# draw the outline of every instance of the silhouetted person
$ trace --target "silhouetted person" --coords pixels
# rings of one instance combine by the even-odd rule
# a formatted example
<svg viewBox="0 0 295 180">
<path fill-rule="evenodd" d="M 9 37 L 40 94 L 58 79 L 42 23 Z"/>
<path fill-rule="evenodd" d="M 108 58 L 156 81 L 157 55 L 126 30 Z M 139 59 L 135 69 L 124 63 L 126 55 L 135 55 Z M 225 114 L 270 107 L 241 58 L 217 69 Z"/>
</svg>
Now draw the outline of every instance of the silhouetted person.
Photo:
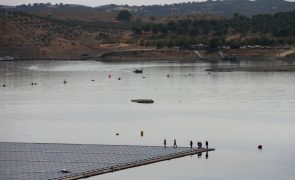
<svg viewBox="0 0 295 180">
<path fill-rule="evenodd" d="M 199 140 L 197 144 L 198 148 L 199 150 L 200 148 L 200 144 Z"/>
<path fill-rule="evenodd" d="M 166 148 L 166 143 L 167 145 L 166 139 L 164 139 L 164 143 L 162 144 L 164 144 L 164 148 Z"/>
<path fill-rule="evenodd" d="M 200 142 L 200 148 L 202 148 L 202 142 Z"/>
<path fill-rule="evenodd" d="M 190 143 L 190 147 L 192 150 L 193 146 L 193 141 L 191 139 Z"/>
<path fill-rule="evenodd" d="M 176 139 L 174 139 L 174 143 L 173 148 L 177 148 Z"/>
<path fill-rule="evenodd" d="M 208 149 L 208 146 L 209 144 L 207 140 L 205 144 L 206 144 L 206 149 Z"/>
</svg>

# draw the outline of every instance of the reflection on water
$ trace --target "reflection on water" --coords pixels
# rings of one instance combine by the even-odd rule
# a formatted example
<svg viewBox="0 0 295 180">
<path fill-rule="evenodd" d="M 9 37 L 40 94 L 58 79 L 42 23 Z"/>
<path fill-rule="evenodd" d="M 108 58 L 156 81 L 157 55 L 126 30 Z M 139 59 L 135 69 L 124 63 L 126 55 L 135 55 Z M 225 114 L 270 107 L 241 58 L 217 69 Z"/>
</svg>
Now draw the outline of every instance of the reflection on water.
<svg viewBox="0 0 295 180">
<path fill-rule="evenodd" d="M 250 66 L 254 64 L 262 64 L 267 62 L 241 62 L 237 64 L 223 63 L 214 64 L 200 63 L 166 63 L 162 62 L 116 63 L 53 61 L 35 61 L 31 62 L 0 62 L 0 141 L 76 143 L 117 144 L 162 145 L 163 139 L 167 139 L 167 146 L 172 146 L 175 137 L 178 146 L 189 146 L 190 140 L 195 142 L 208 140 L 211 146 L 216 148 L 216 152 L 210 152 L 210 159 L 208 154 L 192 156 L 100 176 L 92 179 L 225 179 L 294 179 L 295 159 L 293 154 L 295 133 L 295 93 L 294 72 L 237 72 L 213 73 L 209 74 L 204 70 L 213 66 Z M 130 99 L 146 98 L 155 100 L 155 104 L 143 104 L 131 103 Z M 136 74 L 132 72 L 136 69 L 143 69 L 143 74 Z M 258 143 L 265 147 L 261 152 L 257 148 Z M 142 130 L 145 136 L 140 136 Z M 68 83 L 64 84 L 64 78 Z"/>
</svg>

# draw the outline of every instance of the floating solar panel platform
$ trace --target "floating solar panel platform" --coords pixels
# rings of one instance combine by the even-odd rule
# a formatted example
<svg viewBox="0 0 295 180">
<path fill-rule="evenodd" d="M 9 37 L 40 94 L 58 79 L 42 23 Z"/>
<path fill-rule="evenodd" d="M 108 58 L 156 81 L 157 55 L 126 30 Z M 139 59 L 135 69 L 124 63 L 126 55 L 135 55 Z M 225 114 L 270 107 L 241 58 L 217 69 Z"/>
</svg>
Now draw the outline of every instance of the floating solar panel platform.
<svg viewBox="0 0 295 180">
<path fill-rule="evenodd" d="M 20 180 L 65 179 L 79 179 L 98 175 L 121 170 L 149 164 L 158 162 L 206 152 L 214 150 L 214 149 L 195 148 L 177 147 L 179 148 L 152 146 L 113 145 L 76 144 L 54 144 L 32 143 L 20 143 L 0 142 L 0 180 Z"/>
</svg>

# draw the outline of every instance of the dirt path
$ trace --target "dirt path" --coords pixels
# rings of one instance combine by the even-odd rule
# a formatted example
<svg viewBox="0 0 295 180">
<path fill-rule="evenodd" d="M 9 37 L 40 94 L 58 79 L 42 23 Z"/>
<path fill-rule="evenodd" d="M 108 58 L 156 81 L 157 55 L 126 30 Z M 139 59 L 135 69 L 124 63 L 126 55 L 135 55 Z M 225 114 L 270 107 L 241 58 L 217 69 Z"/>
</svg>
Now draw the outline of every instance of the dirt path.
<svg viewBox="0 0 295 180">
<path fill-rule="evenodd" d="M 279 54 L 278 53 L 278 57 L 285 57 L 290 54 L 295 53 L 295 48 L 293 48 L 289 50 Z"/>
</svg>

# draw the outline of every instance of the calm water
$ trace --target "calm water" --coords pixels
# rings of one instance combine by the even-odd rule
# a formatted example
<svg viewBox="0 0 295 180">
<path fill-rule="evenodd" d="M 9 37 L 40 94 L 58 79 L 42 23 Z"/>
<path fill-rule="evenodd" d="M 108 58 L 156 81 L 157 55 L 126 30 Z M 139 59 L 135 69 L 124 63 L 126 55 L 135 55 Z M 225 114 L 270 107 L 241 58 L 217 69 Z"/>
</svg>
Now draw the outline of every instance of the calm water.
<svg viewBox="0 0 295 180">
<path fill-rule="evenodd" d="M 209 74 L 203 70 L 215 65 L 203 63 L 119 63 L 47 61 L 36 61 L 32 62 L 0 62 L 0 141 L 11 142 L 83 143 L 114 144 L 162 145 L 163 138 L 167 138 L 169 145 L 175 137 L 179 146 L 188 146 L 190 139 L 195 142 L 208 140 L 211 146 L 215 147 L 217 151 L 209 153 L 209 159 L 195 156 L 178 159 L 104 175 L 90 179 L 119 180 L 139 179 L 143 180 L 178 179 L 212 179 L 232 180 L 241 179 L 290 180 L 295 178 L 295 72 L 222 72 Z M 155 104 L 149 105 L 138 104 L 129 102 L 135 98 L 150 98 L 155 100 Z M 143 68 L 144 75 L 132 73 L 137 68 Z M 264 145 L 264 150 L 260 151 L 256 148 L 258 144 Z M 144 136 L 140 137 L 140 130 L 144 131 Z M 31 86 L 31 82 L 36 82 L 37 86 Z M 65 78 L 69 83 L 63 84 Z M 240 65 L 249 65 L 248 62 Z M 170 73 L 170 78 L 165 77 Z M 112 77 L 108 78 L 109 73 Z"/>
</svg>

